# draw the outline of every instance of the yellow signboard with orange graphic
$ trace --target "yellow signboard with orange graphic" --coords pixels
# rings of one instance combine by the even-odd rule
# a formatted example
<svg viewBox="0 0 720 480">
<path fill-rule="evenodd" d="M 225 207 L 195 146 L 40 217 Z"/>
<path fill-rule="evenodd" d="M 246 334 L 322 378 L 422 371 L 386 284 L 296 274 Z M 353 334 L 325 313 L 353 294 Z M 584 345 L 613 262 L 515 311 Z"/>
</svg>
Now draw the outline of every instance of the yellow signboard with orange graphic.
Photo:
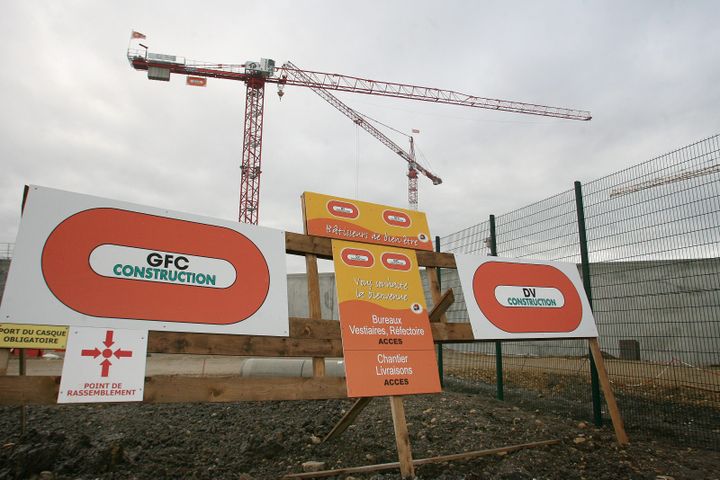
<svg viewBox="0 0 720 480">
<path fill-rule="evenodd" d="M 367 243 L 387 245 L 411 249 L 432 251 L 433 247 L 425 213 L 314 193 L 306 192 L 302 195 L 307 233 L 311 235 Z"/>
<path fill-rule="evenodd" d="M 360 397 L 430 393 L 440 392 L 440 386 L 431 330 L 415 253 L 411 250 L 332 240 L 342 337 L 349 397 Z"/>
</svg>

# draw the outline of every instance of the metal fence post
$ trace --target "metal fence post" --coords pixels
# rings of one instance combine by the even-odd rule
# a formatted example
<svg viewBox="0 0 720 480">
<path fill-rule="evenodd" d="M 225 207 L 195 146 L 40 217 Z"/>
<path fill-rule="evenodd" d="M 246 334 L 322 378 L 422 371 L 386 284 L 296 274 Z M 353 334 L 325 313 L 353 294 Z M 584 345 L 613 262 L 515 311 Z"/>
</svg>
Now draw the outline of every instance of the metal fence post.
<svg viewBox="0 0 720 480">
<path fill-rule="evenodd" d="M 504 400 L 504 388 L 503 369 L 502 346 L 502 342 L 498 340 L 495 343 L 496 369 L 496 378 L 497 398 L 500 400 Z M 490 256 L 497 256 L 497 249 L 495 215 L 490 215 L 489 219 L 490 233 Z"/>
<path fill-rule="evenodd" d="M 574 184 L 579 238 L 583 284 L 592 310 L 592 291 L 590 277 L 589 261 L 583 199 L 581 182 L 575 180 Z M 589 353 L 590 366 L 594 424 L 597 426 L 602 426 L 602 418 L 600 390 L 598 372 L 595 363 L 591 354 Z"/>
<path fill-rule="evenodd" d="M 438 365 L 439 377 L 441 388 L 444 388 L 444 377 L 443 354 L 443 347 L 442 343 L 437 343 L 437 361 Z M 437 267 L 437 273 L 438 287 L 442 292 L 441 281 L 441 268 Z M 436 235 L 435 240 L 435 246 L 436 252 L 440 252 L 440 237 Z"/>
</svg>

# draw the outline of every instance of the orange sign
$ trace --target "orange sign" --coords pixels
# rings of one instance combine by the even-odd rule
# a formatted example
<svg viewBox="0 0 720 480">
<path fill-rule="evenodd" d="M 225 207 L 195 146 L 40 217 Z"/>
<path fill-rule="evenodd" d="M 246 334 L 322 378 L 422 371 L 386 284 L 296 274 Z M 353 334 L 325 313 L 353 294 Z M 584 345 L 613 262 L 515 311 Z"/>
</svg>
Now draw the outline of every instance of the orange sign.
<svg viewBox="0 0 720 480">
<path fill-rule="evenodd" d="M 332 240 L 341 327 L 347 379 L 348 397 L 360 397 L 440 392 L 440 386 L 431 330 L 415 252 L 410 250 Z"/>
<path fill-rule="evenodd" d="M 190 86 L 194 86 L 205 87 L 207 84 L 207 78 L 204 77 L 188 76 L 186 78 L 186 84 Z"/>
<path fill-rule="evenodd" d="M 455 258 L 473 332 L 476 339 L 559 338 L 588 338 L 597 337 L 597 329 L 576 266 L 570 263 L 512 259 L 482 256 L 456 254 Z"/>
<path fill-rule="evenodd" d="M 555 267 L 548 265 L 517 263 L 486 262 L 476 270 L 473 280 L 473 292 L 480 308 L 488 319 L 497 327 L 510 333 L 535 332 L 571 332 L 577 328 L 582 318 L 582 308 L 579 294 L 570 279 Z"/>
<path fill-rule="evenodd" d="M 249 318 L 263 304 L 268 293 L 270 278 L 267 264 L 260 250 L 246 237 L 235 231 L 221 227 L 109 208 L 98 208 L 77 213 L 59 224 L 48 238 L 42 252 L 42 272 L 48 287 L 59 301 L 75 311 L 89 316 L 209 324 L 233 324 Z"/>
<path fill-rule="evenodd" d="M 432 251 L 433 247 L 425 214 L 420 212 L 330 196 L 316 193 L 306 192 L 302 195 L 307 234 L 366 243 L 388 245 L 403 248 Z"/>
</svg>

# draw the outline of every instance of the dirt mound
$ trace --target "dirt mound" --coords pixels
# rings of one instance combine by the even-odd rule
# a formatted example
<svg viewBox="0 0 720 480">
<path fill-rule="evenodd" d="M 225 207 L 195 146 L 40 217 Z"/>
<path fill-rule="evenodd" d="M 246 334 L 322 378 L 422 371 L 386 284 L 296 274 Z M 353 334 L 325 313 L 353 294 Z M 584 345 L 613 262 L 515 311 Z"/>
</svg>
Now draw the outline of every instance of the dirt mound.
<svg viewBox="0 0 720 480">
<path fill-rule="evenodd" d="M 268 479 L 303 470 L 301 464 L 309 460 L 324 461 L 328 469 L 397 461 L 388 399 L 376 398 L 337 442 L 317 443 L 353 403 L 345 400 L 219 404 L 185 404 L 155 405 L 141 404 L 28 407 L 28 433 L 19 436 L 19 408 L 0 408 L 0 479 L 147 479 L 151 478 L 206 479 Z M 533 405 L 533 409 L 493 400 L 487 394 L 448 392 L 442 394 L 406 397 L 406 413 L 415 459 L 556 438 L 562 439 L 561 444 L 465 461 L 416 467 L 416 472 L 421 479 L 502 479 L 506 480 L 545 479 L 653 479 L 662 474 L 678 479 L 719 478 L 720 455 L 716 452 L 691 449 L 673 443 L 673 439 L 652 439 L 630 430 L 632 444 L 624 449 L 616 446 L 610 426 L 600 430 L 562 415 L 545 414 Z M 395 473 L 352 475 L 357 479 L 388 479 L 401 478 Z"/>
</svg>

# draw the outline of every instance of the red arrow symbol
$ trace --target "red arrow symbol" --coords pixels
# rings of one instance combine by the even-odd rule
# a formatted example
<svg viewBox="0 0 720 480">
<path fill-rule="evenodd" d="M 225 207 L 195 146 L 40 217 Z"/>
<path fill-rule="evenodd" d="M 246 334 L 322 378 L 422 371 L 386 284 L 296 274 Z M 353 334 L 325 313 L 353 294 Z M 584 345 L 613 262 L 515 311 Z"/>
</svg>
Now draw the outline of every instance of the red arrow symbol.
<svg viewBox="0 0 720 480">
<path fill-rule="evenodd" d="M 105 359 L 101 364 L 102 368 L 101 375 L 103 377 L 107 377 L 109 374 L 109 369 L 112 364 L 111 363 L 108 359 Z"/>
<path fill-rule="evenodd" d="M 117 349 L 114 353 L 114 354 L 118 359 L 122 357 L 132 357 L 132 351 Z"/>
<path fill-rule="evenodd" d="M 92 356 L 93 358 L 97 358 L 101 353 L 101 351 L 96 347 L 94 350 L 84 349 L 81 352 L 81 356 Z"/>
<path fill-rule="evenodd" d="M 108 330 L 110 331 L 106 331 L 106 334 L 105 339 L 103 343 L 108 348 L 114 344 L 113 337 L 113 331 Z"/>
</svg>

